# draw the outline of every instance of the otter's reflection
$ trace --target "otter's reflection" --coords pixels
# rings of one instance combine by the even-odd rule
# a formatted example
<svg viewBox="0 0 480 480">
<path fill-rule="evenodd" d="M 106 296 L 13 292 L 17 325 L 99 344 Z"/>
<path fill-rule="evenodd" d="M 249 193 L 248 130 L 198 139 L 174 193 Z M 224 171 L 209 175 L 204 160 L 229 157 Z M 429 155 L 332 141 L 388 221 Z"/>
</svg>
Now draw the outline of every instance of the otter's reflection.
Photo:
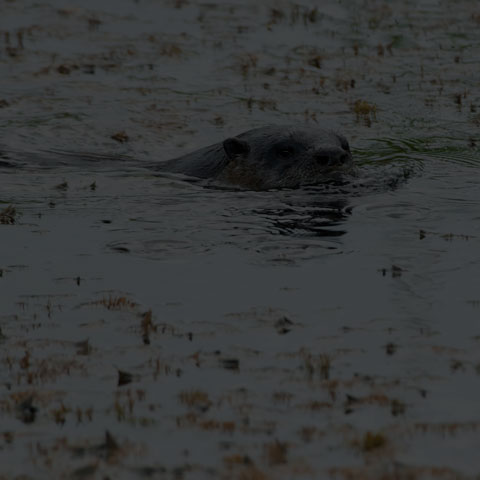
<svg viewBox="0 0 480 480">
<path fill-rule="evenodd" d="M 337 199 L 329 201 L 317 201 L 304 205 L 290 203 L 278 208 L 255 208 L 250 212 L 253 214 L 261 217 L 270 224 L 269 233 L 278 235 L 293 237 L 340 237 L 346 233 L 344 226 L 346 221 L 351 213 L 351 211 L 346 200 Z"/>
</svg>

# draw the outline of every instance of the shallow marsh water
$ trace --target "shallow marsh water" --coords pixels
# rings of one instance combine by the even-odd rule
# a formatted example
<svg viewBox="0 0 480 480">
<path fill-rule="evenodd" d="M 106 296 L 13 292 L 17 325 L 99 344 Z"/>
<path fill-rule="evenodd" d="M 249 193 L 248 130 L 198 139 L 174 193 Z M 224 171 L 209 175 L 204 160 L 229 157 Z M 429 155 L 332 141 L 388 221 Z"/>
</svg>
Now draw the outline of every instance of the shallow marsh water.
<svg viewBox="0 0 480 480">
<path fill-rule="evenodd" d="M 479 478 L 480 336 L 480 235 L 478 46 L 480 39 L 480 8 L 475 1 L 334 1 L 312 5 L 286 2 L 108 1 L 95 2 L 23 1 L 0 1 L 0 239 L 0 478 L 234 478 L 242 480 L 308 478 L 372 479 Z M 347 185 L 294 190 L 254 192 L 214 189 L 156 173 L 147 166 L 266 123 L 334 123 L 350 138 L 359 172 Z"/>
</svg>

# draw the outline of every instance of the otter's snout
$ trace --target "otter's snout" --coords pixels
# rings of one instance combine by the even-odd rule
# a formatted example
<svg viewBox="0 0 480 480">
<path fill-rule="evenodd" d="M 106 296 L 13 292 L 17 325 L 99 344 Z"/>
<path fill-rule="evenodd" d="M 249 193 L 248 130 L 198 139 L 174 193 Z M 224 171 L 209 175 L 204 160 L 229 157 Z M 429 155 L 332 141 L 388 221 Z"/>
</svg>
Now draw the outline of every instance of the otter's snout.
<svg viewBox="0 0 480 480">
<path fill-rule="evenodd" d="M 323 167 L 338 166 L 351 162 L 352 158 L 350 152 L 339 147 L 338 148 L 322 149 L 315 151 L 314 155 L 314 159 Z"/>
</svg>

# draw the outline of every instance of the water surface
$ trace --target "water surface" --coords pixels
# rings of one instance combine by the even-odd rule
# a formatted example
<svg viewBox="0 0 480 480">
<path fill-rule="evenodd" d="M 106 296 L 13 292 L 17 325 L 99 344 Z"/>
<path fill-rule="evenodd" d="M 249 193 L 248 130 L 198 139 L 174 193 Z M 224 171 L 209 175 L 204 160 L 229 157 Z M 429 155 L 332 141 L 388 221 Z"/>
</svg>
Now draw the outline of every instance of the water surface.
<svg viewBox="0 0 480 480">
<path fill-rule="evenodd" d="M 479 292 L 480 233 L 478 52 L 480 11 L 475 1 L 330 1 L 317 6 L 287 2 L 115 1 L 47 2 L 0 1 L 0 230 L 2 246 L 0 257 L 0 478 L 235 478 L 240 480 L 294 478 L 475 478 L 479 471 Z M 344 185 L 264 192 L 215 189 L 160 174 L 146 167 L 254 127 L 272 123 L 333 124 L 350 139 L 359 174 Z"/>
</svg>

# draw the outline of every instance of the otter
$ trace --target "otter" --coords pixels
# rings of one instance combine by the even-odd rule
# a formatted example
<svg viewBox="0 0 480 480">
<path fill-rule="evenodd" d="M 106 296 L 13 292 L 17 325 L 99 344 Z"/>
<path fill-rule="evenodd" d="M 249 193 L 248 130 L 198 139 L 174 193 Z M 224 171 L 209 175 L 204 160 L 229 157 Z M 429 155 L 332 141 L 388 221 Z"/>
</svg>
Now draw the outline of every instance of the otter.
<svg viewBox="0 0 480 480">
<path fill-rule="evenodd" d="M 212 180 L 217 183 L 233 185 L 254 190 L 264 190 L 286 188 L 297 188 L 303 186 L 319 184 L 327 180 L 332 173 L 348 169 L 352 163 L 352 157 L 348 141 L 344 136 L 332 130 L 312 127 L 286 126 L 267 126 L 247 131 L 236 136 L 228 138 L 223 141 L 156 165 L 157 170 L 173 173 L 179 173 L 193 177 Z"/>
</svg>

